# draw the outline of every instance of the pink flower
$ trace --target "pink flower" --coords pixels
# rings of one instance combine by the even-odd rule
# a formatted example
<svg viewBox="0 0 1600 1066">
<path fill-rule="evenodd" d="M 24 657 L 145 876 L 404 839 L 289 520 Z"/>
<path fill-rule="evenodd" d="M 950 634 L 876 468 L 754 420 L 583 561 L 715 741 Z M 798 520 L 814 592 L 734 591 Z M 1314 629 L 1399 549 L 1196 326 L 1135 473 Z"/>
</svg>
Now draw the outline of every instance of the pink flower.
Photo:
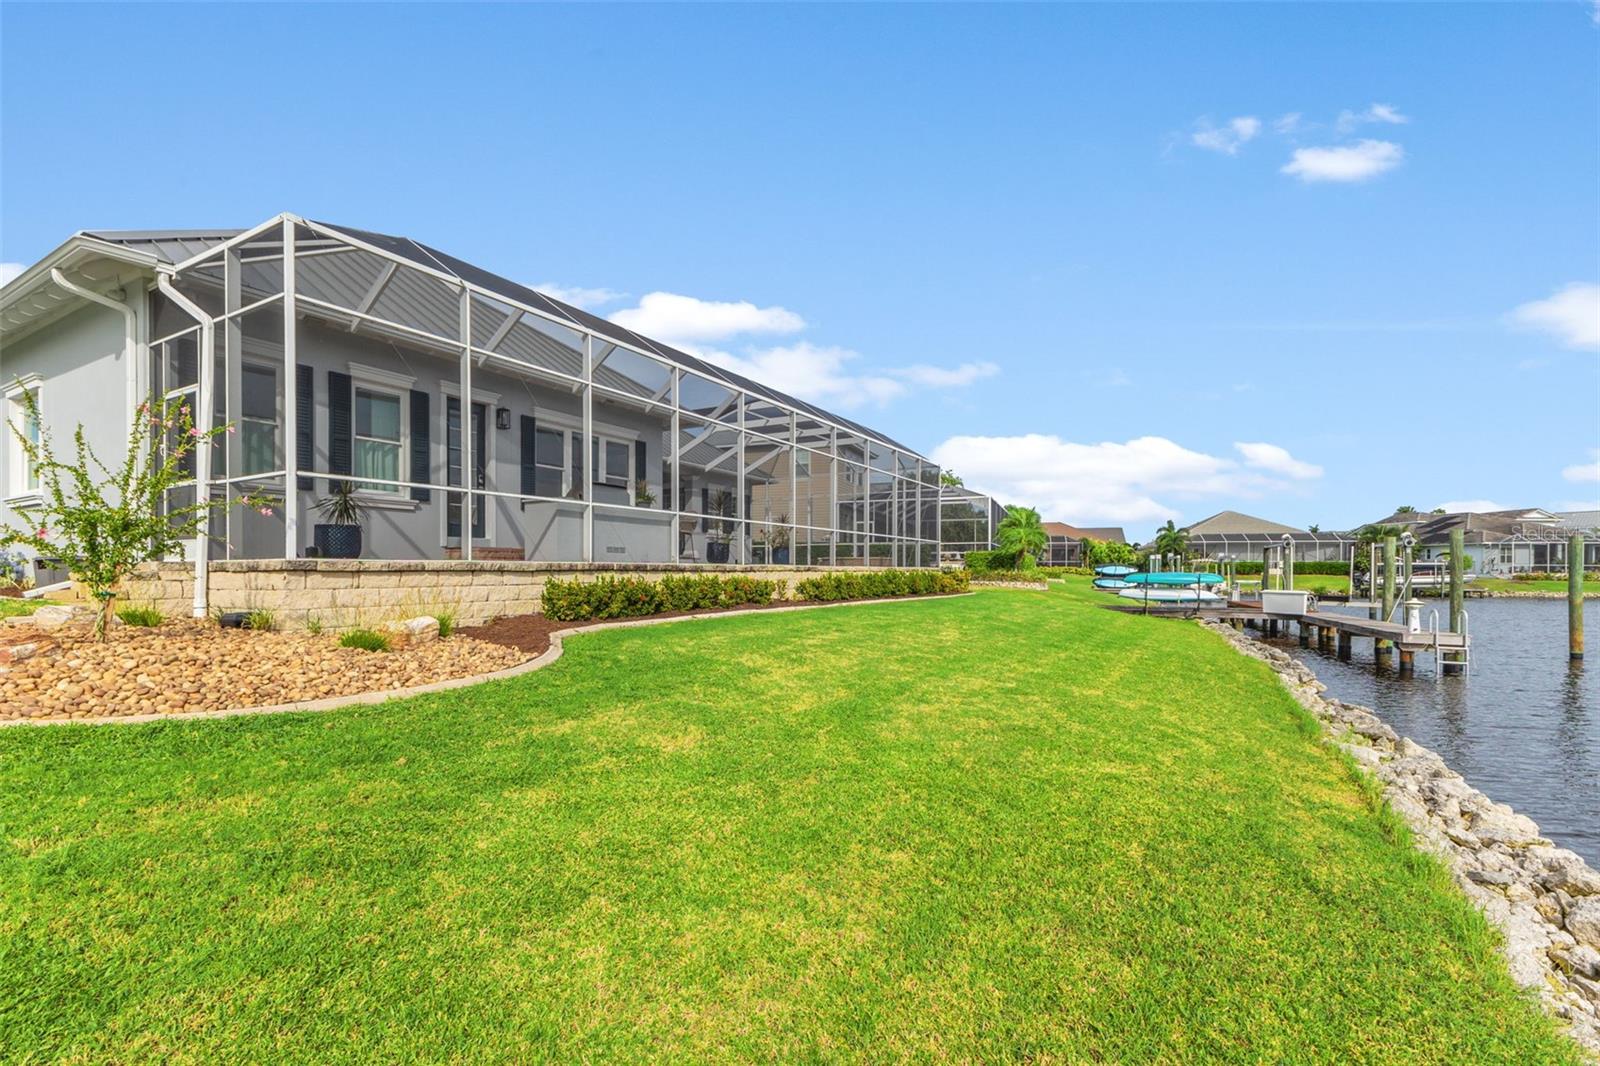
<svg viewBox="0 0 1600 1066">
<path fill-rule="evenodd" d="M 46 527 L 40 527 L 37 532 L 37 536 L 41 539 L 49 538 L 49 529 Z"/>
<path fill-rule="evenodd" d="M 260 510 L 260 514 L 267 517 L 271 517 L 273 513 L 272 509 L 269 507 L 262 507 Z"/>
<path fill-rule="evenodd" d="M 232 424 L 227 427 L 227 433 L 230 435 L 235 435 L 237 431 L 236 426 Z"/>
<path fill-rule="evenodd" d="M 189 436 L 192 438 L 197 438 L 201 436 L 201 431 L 197 428 L 191 428 L 189 431 Z"/>
</svg>

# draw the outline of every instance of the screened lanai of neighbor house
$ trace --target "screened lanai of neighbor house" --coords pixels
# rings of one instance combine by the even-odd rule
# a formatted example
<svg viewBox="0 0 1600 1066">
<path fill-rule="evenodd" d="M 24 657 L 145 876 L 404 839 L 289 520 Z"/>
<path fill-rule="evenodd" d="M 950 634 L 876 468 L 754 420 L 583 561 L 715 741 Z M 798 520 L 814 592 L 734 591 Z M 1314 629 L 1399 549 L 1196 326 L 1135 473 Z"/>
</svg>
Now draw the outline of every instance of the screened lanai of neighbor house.
<svg viewBox="0 0 1600 1066">
<path fill-rule="evenodd" d="M 285 215 L 246 232 L 189 246 L 150 295 L 149 391 L 194 406 L 201 426 L 233 424 L 219 446 L 197 456 L 191 492 L 226 493 L 232 503 L 213 520 L 210 558 L 293 558 L 331 554 L 319 540 L 320 504 L 344 484 L 363 508 L 361 557 L 388 560 L 468 559 L 590 563 L 698 563 L 925 567 L 938 565 L 940 501 L 938 467 L 914 451 L 846 418 L 795 399 L 414 241 Z M 174 248 L 182 235 L 108 233 L 98 239 Z"/>
</svg>

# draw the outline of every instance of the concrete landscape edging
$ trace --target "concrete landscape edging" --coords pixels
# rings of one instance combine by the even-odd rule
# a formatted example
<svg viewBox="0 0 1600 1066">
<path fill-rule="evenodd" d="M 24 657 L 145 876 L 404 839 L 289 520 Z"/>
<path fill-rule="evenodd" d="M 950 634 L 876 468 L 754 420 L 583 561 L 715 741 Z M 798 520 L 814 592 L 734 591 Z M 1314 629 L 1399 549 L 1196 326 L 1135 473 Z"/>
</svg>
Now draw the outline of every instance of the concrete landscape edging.
<svg viewBox="0 0 1600 1066">
<path fill-rule="evenodd" d="M 278 704 L 198 711 L 69 719 L 0 719 L 0 728 L 24 726 L 127 725 L 298 712 L 321 712 L 452 690 L 520 676 L 547 666 L 562 657 L 564 637 L 615 629 L 710 620 L 732 617 L 879 604 L 911 603 L 971 596 L 971 592 L 871 599 L 722 611 L 663 618 L 644 617 L 603 622 L 552 632 L 550 647 L 535 657 L 506 669 L 405 688 Z"/>
<path fill-rule="evenodd" d="M 1304 663 L 1280 649 L 1258 642 L 1222 622 L 1201 619 L 1198 624 L 1223 636 L 1237 651 L 1266 663 L 1293 698 L 1320 722 L 1325 741 L 1350 755 L 1360 771 L 1378 780 L 1389 807 L 1409 825 L 1417 849 L 1443 861 L 1459 888 L 1502 934 L 1501 952 L 1517 985 L 1536 992 L 1546 1009 L 1567 1024 L 1568 1035 L 1600 1062 L 1600 874 L 1573 851 L 1552 846 L 1532 820 L 1474 789 L 1437 754 L 1396 733 L 1372 709 L 1325 696 L 1326 687 Z"/>
</svg>

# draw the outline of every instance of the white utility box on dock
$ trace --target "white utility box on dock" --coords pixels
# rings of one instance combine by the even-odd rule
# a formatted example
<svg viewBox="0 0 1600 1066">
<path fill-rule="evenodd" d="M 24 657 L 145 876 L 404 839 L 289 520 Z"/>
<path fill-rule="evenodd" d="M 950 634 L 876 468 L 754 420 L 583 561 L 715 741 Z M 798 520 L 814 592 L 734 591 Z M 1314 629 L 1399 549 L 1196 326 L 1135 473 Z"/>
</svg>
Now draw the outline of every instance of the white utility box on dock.
<svg viewBox="0 0 1600 1066">
<path fill-rule="evenodd" d="M 1295 616 L 1307 613 L 1309 592 L 1302 590 L 1264 590 L 1261 594 L 1262 612 L 1267 615 L 1278 615 Z"/>
</svg>

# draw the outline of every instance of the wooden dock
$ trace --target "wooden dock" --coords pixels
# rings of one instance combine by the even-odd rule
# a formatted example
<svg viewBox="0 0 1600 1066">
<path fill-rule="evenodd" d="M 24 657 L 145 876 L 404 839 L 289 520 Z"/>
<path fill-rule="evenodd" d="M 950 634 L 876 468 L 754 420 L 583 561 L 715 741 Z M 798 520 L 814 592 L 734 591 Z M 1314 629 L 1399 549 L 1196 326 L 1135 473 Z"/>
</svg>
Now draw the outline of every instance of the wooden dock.
<svg viewBox="0 0 1600 1066">
<path fill-rule="evenodd" d="M 1414 674 L 1416 652 L 1434 653 L 1436 665 L 1441 672 L 1447 667 L 1464 667 L 1469 653 L 1469 637 L 1465 634 L 1426 628 L 1413 631 L 1405 625 L 1346 614 L 1312 611 L 1299 614 L 1266 614 L 1258 604 L 1234 601 L 1223 607 L 1202 608 L 1190 615 L 1225 622 L 1239 628 L 1249 627 L 1261 630 L 1269 636 L 1288 635 L 1294 626 L 1301 647 L 1315 646 L 1321 651 L 1334 653 L 1342 660 L 1350 660 L 1354 639 L 1371 639 L 1374 643 L 1374 659 L 1382 663 L 1391 649 L 1398 652 L 1400 675 Z"/>
</svg>

